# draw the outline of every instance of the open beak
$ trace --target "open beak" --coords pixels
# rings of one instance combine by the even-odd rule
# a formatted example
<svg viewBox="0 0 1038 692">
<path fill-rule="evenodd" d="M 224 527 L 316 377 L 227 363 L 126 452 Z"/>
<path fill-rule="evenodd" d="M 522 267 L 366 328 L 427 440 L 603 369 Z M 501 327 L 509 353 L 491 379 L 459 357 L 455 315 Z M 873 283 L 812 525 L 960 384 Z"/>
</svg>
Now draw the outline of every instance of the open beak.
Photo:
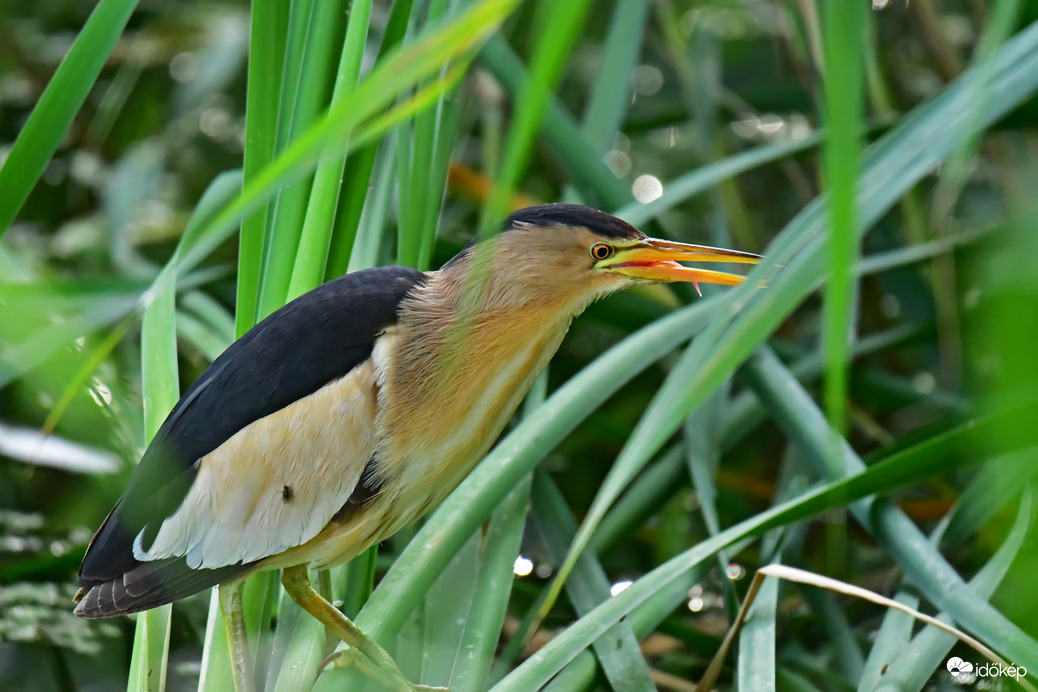
<svg viewBox="0 0 1038 692">
<path fill-rule="evenodd" d="M 744 277 L 726 272 L 686 267 L 678 263 L 682 261 L 705 262 L 719 262 L 757 264 L 761 256 L 750 253 L 706 246 L 679 243 L 653 238 L 647 238 L 636 246 L 619 250 L 610 258 L 598 266 L 638 279 L 661 282 L 692 282 L 699 292 L 698 283 L 733 285 L 741 283 Z"/>
</svg>

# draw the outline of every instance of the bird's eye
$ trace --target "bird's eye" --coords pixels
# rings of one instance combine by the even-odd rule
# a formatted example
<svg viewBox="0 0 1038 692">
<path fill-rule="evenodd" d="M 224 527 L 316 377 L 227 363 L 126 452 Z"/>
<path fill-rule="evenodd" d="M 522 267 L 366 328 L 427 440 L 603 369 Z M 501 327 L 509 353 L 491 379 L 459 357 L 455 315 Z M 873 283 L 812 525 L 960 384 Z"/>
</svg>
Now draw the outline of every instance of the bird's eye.
<svg viewBox="0 0 1038 692">
<path fill-rule="evenodd" d="M 604 243 L 598 243 L 591 247 L 590 251 L 593 258 L 600 261 L 608 258 L 614 254 L 614 247 Z"/>
</svg>

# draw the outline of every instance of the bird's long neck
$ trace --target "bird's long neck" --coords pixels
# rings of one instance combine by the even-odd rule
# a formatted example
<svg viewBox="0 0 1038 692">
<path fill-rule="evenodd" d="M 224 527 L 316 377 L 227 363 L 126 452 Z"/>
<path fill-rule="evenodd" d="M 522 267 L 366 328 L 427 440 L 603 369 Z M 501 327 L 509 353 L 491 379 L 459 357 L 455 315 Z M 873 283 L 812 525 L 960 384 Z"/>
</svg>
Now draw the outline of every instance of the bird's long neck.
<svg viewBox="0 0 1038 692">
<path fill-rule="evenodd" d="M 405 489 L 436 472 L 461 479 L 489 448 L 533 382 L 556 351 L 576 310 L 564 305 L 531 303 L 466 310 L 465 298 L 451 275 L 434 271 L 425 284 L 402 304 L 391 350 L 380 385 L 380 428 L 389 433 L 380 454 L 386 475 L 414 475 L 410 482 L 400 483 Z"/>
</svg>

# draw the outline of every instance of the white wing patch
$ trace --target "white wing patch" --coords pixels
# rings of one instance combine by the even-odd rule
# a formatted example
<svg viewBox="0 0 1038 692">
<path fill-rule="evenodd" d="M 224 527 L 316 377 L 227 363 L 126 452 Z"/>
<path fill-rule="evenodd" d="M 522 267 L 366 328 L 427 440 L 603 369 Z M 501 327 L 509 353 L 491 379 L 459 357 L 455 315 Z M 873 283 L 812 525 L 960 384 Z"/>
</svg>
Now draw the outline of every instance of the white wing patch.
<svg viewBox="0 0 1038 692">
<path fill-rule="evenodd" d="M 245 427 L 200 461 L 197 476 L 179 509 L 163 522 L 151 547 L 144 551 L 141 534 L 135 538 L 133 549 L 136 560 L 146 561 L 185 556 L 189 568 L 212 568 L 255 561 L 303 544 L 317 535 L 349 498 L 374 450 L 374 423 L 377 405 L 374 367 L 369 359 L 341 378 L 289 406 Z"/>
</svg>

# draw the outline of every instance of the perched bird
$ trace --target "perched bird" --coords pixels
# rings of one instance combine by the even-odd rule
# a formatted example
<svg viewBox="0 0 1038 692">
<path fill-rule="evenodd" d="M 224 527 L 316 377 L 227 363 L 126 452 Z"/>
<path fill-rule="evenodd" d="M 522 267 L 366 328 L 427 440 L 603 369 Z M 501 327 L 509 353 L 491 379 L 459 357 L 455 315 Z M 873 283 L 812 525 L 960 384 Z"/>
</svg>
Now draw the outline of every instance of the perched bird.
<svg viewBox="0 0 1038 692">
<path fill-rule="evenodd" d="M 292 598 L 371 662 L 385 683 L 404 690 L 412 688 L 388 655 L 312 588 L 307 570 L 345 562 L 426 513 L 456 487 L 491 446 L 533 382 L 556 351 L 571 322 L 593 300 L 638 283 L 678 281 L 735 285 L 738 275 L 681 266 L 678 261 L 754 263 L 756 254 L 653 239 L 611 215 L 578 205 L 552 204 L 524 209 L 509 216 L 502 232 L 474 241 L 438 271 L 424 272 L 404 267 L 384 267 L 355 272 L 325 283 L 267 317 L 220 355 L 186 391 L 152 440 L 121 498 L 94 536 L 80 568 L 76 615 L 88 618 L 109 617 L 161 606 L 219 584 L 238 688 L 249 689 L 240 606 L 230 585 L 259 570 L 283 569 L 282 582 Z"/>
</svg>

